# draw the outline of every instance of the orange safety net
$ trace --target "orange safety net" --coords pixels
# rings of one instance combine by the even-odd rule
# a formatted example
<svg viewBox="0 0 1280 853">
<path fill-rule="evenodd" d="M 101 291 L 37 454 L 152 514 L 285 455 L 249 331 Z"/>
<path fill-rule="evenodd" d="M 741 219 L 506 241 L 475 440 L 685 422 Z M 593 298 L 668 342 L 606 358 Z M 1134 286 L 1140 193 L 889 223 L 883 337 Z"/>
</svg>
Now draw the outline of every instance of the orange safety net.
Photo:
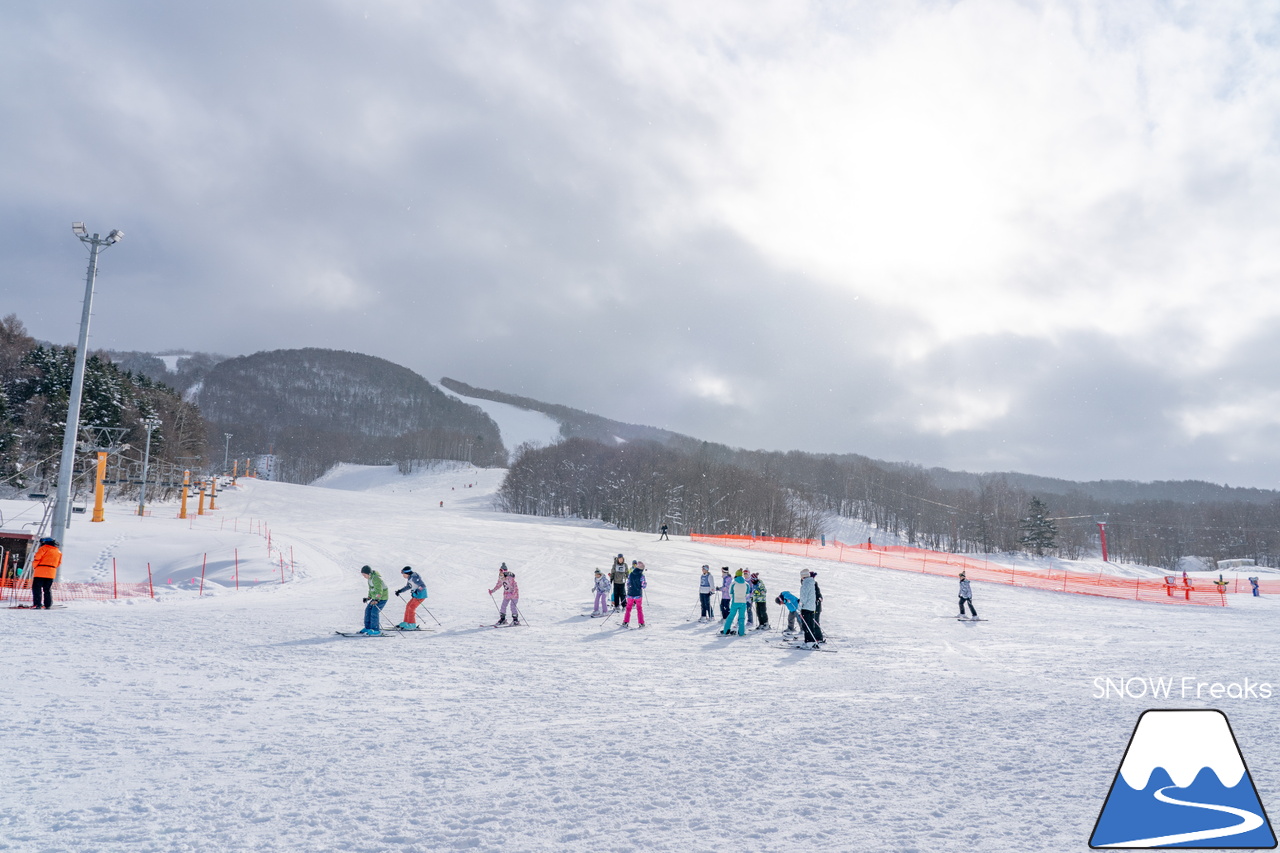
<svg viewBox="0 0 1280 853">
<path fill-rule="evenodd" d="M 151 584 L 146 582 L 55 582 L 52 586 L 52 597 L 54 601 L 85 600 L 104 600 L 124 598 L 154 597 Z M 10 606 L 27 605 L 31 604 L 31 580 L 27 579 L 4 578 L 0 580 L 0 599 Z"/>
<path fill-rule="evenodd" d="M 1017 568 L 961 555 L 901 546 L 873 547 L 865 544 L 854 546 L 834 541 L 825 545 L 816 540 L 738 535 L 709 535 L 693 533 L 692 540 L 723 546 L 929 574 L 952 576 L 963 570 L 970 580 L 997 583 L 1029 588 L 1152 602 L 1226 606 L 1226 592 L 1210 582 L 1199 580 L 1186 584 L 1169 584 L 1163 579 L 1128 578 L 1098 573 L 1088 574 L 1055 570 L 1037 571 Z M 1245 580 L 1241 592 L 1250 591 L 1251 587 Z"/>
</svg>

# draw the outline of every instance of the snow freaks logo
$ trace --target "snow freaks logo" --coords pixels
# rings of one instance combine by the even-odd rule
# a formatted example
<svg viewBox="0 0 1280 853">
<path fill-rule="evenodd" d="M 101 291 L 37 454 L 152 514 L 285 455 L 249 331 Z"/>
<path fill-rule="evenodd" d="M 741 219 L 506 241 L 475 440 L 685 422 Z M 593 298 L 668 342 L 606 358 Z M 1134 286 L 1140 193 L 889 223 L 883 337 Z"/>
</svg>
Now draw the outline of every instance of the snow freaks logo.
<svg viewBox="0 0 1280 853">
<path fill-rule="evenodd" d="M 1272 849 L 1278 845 L 1226 716 L 1218 710 L 1148 710 L 1140 716 L 1091 837 L 1090 848 L 1159 848 Z"/>
</svg>

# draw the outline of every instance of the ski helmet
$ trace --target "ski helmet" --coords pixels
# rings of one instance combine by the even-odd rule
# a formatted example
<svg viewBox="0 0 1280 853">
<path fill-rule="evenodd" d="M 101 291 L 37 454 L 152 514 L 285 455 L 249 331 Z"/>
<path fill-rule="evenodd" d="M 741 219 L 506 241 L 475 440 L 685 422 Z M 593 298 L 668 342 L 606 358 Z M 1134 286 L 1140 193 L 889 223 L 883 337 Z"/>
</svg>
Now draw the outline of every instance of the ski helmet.
<svg viewBox="0 0 1280 853">
<path fill-rule="evenodd" d="M 404 574 L 411 574 L 413 571 L 410 566 L 406 566 L 400 571 Z"/>
<path fill-rule="evenodd" d="M 361 568 L 360 572 L 363 574 L 370 574 L 372 571 L 371 566 L 366 565 Z"/>
<path fill-rule="evenodd" d="M 709 571 L 709 566 L 705 564 L 701 567 L 703 571 Z"/>
<path fill-rule="evenodd" d="M 600 575 L 602 574 L 601 570 L 597 568 L 594 572 L 596 575 Z"/>
</svg>

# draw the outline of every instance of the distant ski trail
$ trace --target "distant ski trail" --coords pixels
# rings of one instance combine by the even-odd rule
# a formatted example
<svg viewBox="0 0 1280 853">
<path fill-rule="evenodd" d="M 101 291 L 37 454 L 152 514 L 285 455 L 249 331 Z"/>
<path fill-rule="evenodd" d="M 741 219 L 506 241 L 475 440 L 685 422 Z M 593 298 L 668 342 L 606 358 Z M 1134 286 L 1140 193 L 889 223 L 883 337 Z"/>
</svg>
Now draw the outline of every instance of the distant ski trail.
<svg viewBox="0 0 1280 853">
<path fill-rule="evenodd" d="M 1263 818 L 1255 813 L 1233 807 L 1176 800 L 1164 794 L 1165 791 L 1178 786 L 1167 786 L 1154 792 L 1155 799 L 1170 804 L 1223 812 L 1242 818 L 1242 823 L 1232 826 L 1130 841 L 1122 843 L 1107 844 L 1107 847 L 1145 848 L 1169 846 L 1186 842 L 1225 837 L 1248 832 L 1263 825 Z"/>
</svg>

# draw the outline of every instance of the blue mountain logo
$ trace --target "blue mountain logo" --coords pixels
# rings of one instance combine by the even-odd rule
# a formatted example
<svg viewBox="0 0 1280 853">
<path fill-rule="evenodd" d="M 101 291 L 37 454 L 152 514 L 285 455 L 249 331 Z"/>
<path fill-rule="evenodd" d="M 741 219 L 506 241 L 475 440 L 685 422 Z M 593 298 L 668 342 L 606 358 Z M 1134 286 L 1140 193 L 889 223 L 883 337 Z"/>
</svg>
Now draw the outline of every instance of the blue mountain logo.
<svg viewBox="0 0 1280 853">
<path fill-rule="evenodd" d="M 1167 848 L 1274 849 L 1278 844 L 1225 714 L 1215 710 L 1148 710 L 1139 719 L 1090 839 L 1091 848 Z"/>
</svg>

